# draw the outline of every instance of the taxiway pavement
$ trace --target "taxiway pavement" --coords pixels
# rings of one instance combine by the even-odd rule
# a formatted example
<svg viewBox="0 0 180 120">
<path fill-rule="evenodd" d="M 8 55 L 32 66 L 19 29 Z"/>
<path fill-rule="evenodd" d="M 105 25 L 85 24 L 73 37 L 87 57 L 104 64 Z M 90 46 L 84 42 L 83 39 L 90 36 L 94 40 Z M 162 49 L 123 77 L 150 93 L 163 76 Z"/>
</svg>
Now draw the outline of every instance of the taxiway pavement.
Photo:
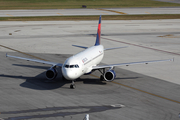
<svg viewBox="0 0 180 120">
<path fill-rule="evenodd" d="M 0 17 L 17 17 L 34 16 L 78 16 L 95 15 L 126 15 L 124 14 L 131 15 L 149 14 L 180 14 L 180 7 L 163 7 L 161 8 L 112 8 L 94 9 L 51 9 L 33 10 L 0 10 Z"/>
<path fill-rule="evenodd" d="M 89 47 L 94 44 L 98 21 L 44 21 L 38 22 L 34 21 L 22 22 L 0 22 L 0 54 L 1 58 L 0 67 L 1 68 L 0 75 L 0 118 L 7 120 L 17 119 L 15 120 L 30 119 L 35 120 L 40 119 L 44 120 L 62 119 L 66 120 L 73 119 L 83 119 L 86 114 L 90 114 L 90 119 L 102 120 L 100 119 L 113 120 L 121 119 L 126 120 L 136 120 L 143 119 L 150 120 L 159 119 L 161 120 L 178 119 L 180 104 L 180 87 L 179 74 L 180 68 L 179 64 L 180 54 L 180 44 L 179 40 L 180 36 L 180 20 L 151 20 L 107 21 L 102 19 L 102 32 L 101 41 L 105 48 L 123 46 L 128 46 L 128 48 L 118 49 L 119 50 L 106 51 L 102 64 L 106 64 L 141 61 L 160 59 L 175 58 L 175 62 L 167 62 L 144 65 L 125 66 L 115 68 L 117 79 L 113 82 L 101 82 L 98 80 L 100 75 L 98 71 L 89 76 L 83 76 L 76 81 L 76 89 L 69 89 L 70 81 L 61 81 L 61 74 L 58 75 L 56 82 L 46 83 L 45 72 L 51 66 L 4 57 L 6 53 L 18 56 L 43 59 L 62 63 L 68 57 L 81 51 L 83 49 L 73 47 L 72 44 L 80 45 Z"/>
</svg>

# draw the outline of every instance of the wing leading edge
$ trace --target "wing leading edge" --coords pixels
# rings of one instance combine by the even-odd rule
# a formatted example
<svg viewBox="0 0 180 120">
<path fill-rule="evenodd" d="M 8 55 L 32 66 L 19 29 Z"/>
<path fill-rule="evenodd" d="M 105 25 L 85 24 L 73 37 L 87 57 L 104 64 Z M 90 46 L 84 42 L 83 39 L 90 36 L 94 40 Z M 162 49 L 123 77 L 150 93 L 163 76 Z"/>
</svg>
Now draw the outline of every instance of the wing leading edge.
<svg viewBox="0 0 180 120">
<path fill-rule="evenodd" d="M 87 49 L 88 47 L 76 45 L 72 45 L 72 46 L 82 48 Z"/>
<path fill-rule="evenodd" d="M 108 48 L 104 49 L 104 51 L 117 49 L 123 48 L 127 48 L 129 46 L 124 46 L 120 47 Z M 88 47 L 76 45 L 72 45 L 72 46 L 80 48 L 87 49 Z"/>
<path fill-rule="evenodd" d="M 124 47 L 120 47 L 108 48 L 104 49 L 104 51 L 109 50 L 111 50 L 123 48 L 127 48 L 129 46 L 122 46 Z"/>
<path fill-rule="evenodd" d="M 157 62 L 161 62 L 170 61 L 174 61 L 174 58 L 172 59 L 159 60 L 147 61 L 136 62 L 124 63 L 114 64 L 106 65 L 98 66 L 94 66 L 91 68 L 96 69 L 110 68 L 117 66 L 126 66 L 138 64 L 145 64 Z"/>
<path fill-rule="evenodd" d="M 62 67 L 62 64 L 60 63 L 58 63 L 46 61 L 35 59 L 26 58 L 14 56 L 8 55 L 6 53 L 6 57 L 9 57 L 23 60 L 35 62 L 45 64 L 49 64 L 49 65 Z"/>
</svg>

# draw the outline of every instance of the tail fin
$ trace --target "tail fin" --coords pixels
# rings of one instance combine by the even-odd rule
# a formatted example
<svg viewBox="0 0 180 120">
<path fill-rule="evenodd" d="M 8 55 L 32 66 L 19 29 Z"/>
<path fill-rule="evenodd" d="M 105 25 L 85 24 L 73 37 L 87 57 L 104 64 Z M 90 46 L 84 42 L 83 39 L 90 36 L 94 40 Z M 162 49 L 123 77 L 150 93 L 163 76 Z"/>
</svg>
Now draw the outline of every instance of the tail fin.
<svg viewBox="0 0 180 120">
<path fill-rule="evenodd" d="M 101 31 L 101 16 L 100 14 L 98 27 L 96 41 L 95 46 L 100 45 L 100 41 Z"/>
</svg>

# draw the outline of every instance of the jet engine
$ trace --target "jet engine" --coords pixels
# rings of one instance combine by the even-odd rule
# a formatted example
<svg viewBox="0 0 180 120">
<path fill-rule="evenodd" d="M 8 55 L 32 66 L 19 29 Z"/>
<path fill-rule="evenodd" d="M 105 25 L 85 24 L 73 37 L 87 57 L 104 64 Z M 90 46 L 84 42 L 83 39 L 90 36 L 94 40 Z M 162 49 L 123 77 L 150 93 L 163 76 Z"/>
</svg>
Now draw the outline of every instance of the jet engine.
<svg viewBox="0 0 180 120">
<path fill-rule="evenodd" d="M 56 78 L 57 74 L 57 70 L 55 68 L 51 68 L 47 70 L 46 73 L 46 77 L 48 80 L 52 80 Z"/>
<path fill-rule="evenodd" d="M 107 81 L 113 81 L 115 79 L 116 75 L 115 71 L 113 70 L 110 70 L 106 71 L 104 75 L 104 79 Z"/>
</svg>

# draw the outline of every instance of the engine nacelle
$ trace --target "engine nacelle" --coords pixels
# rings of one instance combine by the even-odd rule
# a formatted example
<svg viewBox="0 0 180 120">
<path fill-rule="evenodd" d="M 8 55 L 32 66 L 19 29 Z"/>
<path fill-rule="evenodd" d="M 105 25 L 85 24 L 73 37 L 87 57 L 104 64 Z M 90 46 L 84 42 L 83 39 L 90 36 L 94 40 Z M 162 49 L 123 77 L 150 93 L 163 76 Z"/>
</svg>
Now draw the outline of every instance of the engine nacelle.
<svg viewBox="0 0 180 120">
<path fill-rule="evenodd" d="M 48 80 L 52 80 L 56 78 L 57 74 L 57 70 L 53 68 L 51 68 L 47 70 L 46 73 L 46 77 Z"/>
<path fill-rule="evenodd" d="M 106 81 L 113 81 L 115 79 L 116 75 L 115 71 L 113 70 L 108 70 L 106 73 L 105 71 L 104 78 Z"/>
</svg>

